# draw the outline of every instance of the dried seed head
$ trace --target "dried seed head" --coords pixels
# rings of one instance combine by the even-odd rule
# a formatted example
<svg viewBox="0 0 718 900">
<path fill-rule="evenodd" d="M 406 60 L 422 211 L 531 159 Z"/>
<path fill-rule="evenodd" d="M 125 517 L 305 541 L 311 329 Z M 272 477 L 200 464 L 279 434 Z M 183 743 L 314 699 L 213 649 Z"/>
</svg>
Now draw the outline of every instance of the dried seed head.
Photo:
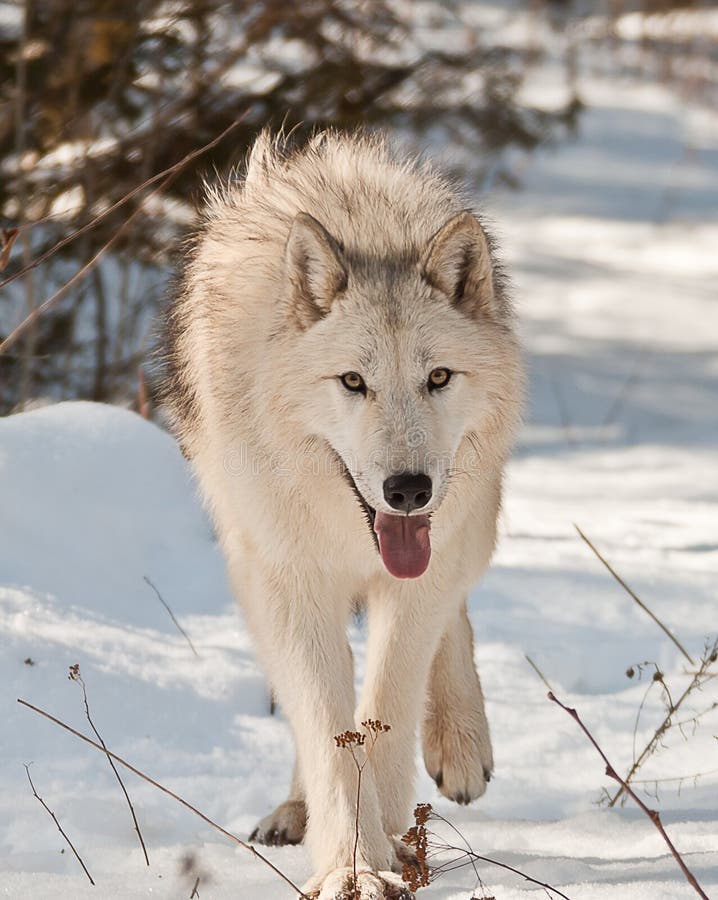
<svg viewBox="0 0 718 900">
<path fill-rule="evenodd" d="M 359 747 L 364 745 L 366 739 L 366 735 L 359 732 L 354 732 L 348 730 L 334 737 L 337 748 L 350 749 L 354 747 Z"/>
<path fill-rule="evenodd" d="M 415 861 L 404 865 L 402 871 L 402 880 L 408 884 L 412 891 L 429 884 L 431 873 L 427 862 L 428 838 L 426 824 L 430 817 L 432 809 L 430 804 L 418 804 L 414 811 L 415 825 L 409 829 L 402 838 L 402 842 L 415 849 Z"/>
<path fill-rule="evenodd" d="M 391 730 L 391 726 L 383 723 L 379 720 L 369 718 L 361 723 L 362 727 L 375 735 L 382 733 L 385 733 Z"/>
</svg>

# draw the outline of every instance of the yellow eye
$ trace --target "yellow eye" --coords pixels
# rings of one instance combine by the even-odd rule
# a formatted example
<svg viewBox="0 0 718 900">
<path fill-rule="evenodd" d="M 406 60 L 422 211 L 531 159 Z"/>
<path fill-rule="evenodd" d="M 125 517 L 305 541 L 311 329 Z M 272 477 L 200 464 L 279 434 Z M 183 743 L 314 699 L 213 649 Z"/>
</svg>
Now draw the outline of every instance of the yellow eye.
<svg viewBox="0 0 718 900">
<path fill-rule="evenodd" d="M 432 370 L 428 379 L 428 386 L 429 390 L 439 389 L 445 387 L 450 381 L 452 373 L 448 368 L 442 367 Z"/>
<path fill-rule="evenodd" d="M 340 379 L 343 385 L 348 391 L 366 393 L 366 386 L 362 376 L 355 372 L 347 372 L 340 376 Z"/>
</svg>

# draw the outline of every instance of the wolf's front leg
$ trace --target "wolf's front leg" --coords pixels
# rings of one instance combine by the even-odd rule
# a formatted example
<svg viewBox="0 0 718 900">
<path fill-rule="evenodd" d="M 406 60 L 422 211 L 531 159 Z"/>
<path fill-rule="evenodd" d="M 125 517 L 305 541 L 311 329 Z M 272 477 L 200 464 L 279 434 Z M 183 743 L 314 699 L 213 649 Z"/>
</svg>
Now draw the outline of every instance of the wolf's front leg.
<svg viewBox="0 0 718 900">
<path fill-rule="evenodd" d="M 467 804 L 484 793 L 493 769 L 493 753 L 481 686 L 474 662 L 473 633 L 464 602 L 460 610 L 449 622 L 433 661 L 429 680 L 427 702 L 423 728 L 423 748 L 425 764 L 428 772 L 434 778 L 441 793 L 458 803 Z"/>
<path fill-rule="evenodd" d="M 323 900 L 344 900 L 348 878 L 352 872 L 356 825 L 357 768 L 349 751 L 337 748 L 334 736 L 354 728 L 354 695 L 352 658 L 345 631 L 349 605 L 336 600 L 318 577 L 310 584 L 285 584 L 277 577 L 259 582 L 254 571 L 250 584 L 239 582 L 244 610 L 260 654 L 281 705 L 289 719 L 295 738 L 307 803 L 308 819 L 306 838 L 316 874 L 304 891 Z M 394 862 L 394 851 L 382 827 L 377 795 L 370 771 L 364 773 L 361 797 L 356 864 L 360 875 L 358 898 L 373 900 L 393 895 L 379 892 L 375 885 L 385 882 L 374 873 L 388 871 Z"/>
<path fill-rule="evenodd" d="M 371 767 L 374 774 L 385 832 L 390 836 L 403 834 L 409 823 L 413 797 L 414 759 L 417 727 L 421 719 L 430 667 L 447 621 L 455 612 L 460 600 L 444 593 L 432 583 L 395 582 L 370 593 L 368 601 L 369 615 L 369 636 L 366 679 L 357 717 L 358 722 L 373 717 L 392 727 L 390 731 L 377 737 L 371 756 Z"/>
</svg>

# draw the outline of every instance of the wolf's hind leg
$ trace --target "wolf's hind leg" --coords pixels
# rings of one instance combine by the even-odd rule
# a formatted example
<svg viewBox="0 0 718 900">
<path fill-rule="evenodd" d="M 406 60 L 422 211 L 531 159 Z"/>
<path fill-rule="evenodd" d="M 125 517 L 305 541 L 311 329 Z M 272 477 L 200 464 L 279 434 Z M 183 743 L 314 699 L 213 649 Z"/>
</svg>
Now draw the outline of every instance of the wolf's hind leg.
<svg viewBox="0 0 718 900">
<path fill-rule="evenodd" d="M 445 632 L 433 661 L 429 681 L 423 731 L 423 751 L 426 768 L 443 795 L 461 804 L 467 804 L 484 793 L 493 769 L 493 756 L 488 723 L 485 715 L 483 694 L 473 658 L 473 634 L 464 603 Z"/>
<path fill-rule="evenodd" d="M 298 761 L 295 759 L 289 797 L 271 813 L 262 818 L 250 836 L 249 841 L 273 846 L 294 845 L 299 844 L 303 841 L 306 827 L 306 807 L 303 788 L 299 771 Z"/>
</svg>

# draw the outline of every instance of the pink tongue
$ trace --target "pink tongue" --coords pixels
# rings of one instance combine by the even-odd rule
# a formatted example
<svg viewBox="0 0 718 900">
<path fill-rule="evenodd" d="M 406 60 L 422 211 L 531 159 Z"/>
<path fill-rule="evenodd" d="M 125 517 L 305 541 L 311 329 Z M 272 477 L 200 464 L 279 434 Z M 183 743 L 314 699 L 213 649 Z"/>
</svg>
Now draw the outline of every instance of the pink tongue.
<svg viewBox="0 0 718 900">
<path fill-rule="evenodd" d="M 428 566 L 431 553 L 429 534 L 430 525 L 428 516 L 416 516 L 392 515 L 377 511 L 374 523 L 374 530 L 378 537 L 380 554 L 383 562 L 389 573 L 398 578 L 415 578 L 423 574 Z"/>
</svg>

